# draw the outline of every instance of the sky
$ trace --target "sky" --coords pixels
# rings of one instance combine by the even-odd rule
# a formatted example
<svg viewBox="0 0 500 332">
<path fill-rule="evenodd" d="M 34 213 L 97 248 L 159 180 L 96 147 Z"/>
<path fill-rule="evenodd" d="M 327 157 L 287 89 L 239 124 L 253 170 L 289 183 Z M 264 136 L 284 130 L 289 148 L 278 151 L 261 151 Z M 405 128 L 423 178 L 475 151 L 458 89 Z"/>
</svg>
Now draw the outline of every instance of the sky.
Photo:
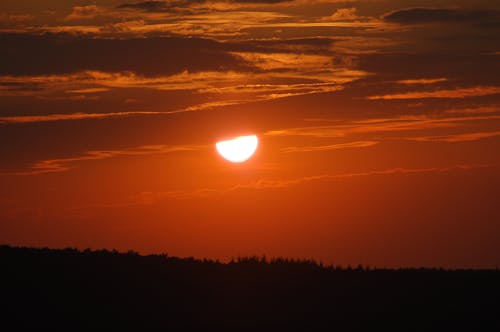
<svg viewBox="0 0 500 332">
<path fill-rule="evenodd" d="M 260 255 L 315 259 L 329 264 L 404 267 L 490 268 L 500 266 L 500 34 L 500 3 L 492 1 L 354 0 L 183 0 L 154 1 L 116 0 L 1 0 L 0 9 L 0 243 L 28 246 L 103 248 L 226 260 L 237 256 Z M 248 162 L 234 164 L 220 157 L 215 148 L 216 142 L 239 135 L 258 135 L 260 147 Z"/>
</svg>

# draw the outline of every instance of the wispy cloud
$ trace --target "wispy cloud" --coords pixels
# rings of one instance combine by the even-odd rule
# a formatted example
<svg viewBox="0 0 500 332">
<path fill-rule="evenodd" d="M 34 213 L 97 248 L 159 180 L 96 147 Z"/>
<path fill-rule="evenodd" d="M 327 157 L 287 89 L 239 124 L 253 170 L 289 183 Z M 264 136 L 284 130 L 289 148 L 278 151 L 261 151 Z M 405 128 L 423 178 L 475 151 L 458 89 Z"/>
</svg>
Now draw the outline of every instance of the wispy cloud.
<svg viewBox="0 0 500 332">
<path fill-rule="evenodd" d="M 498 94 L 500 93 L 500 87 L 496 86 L 478 86 L 476 87 L 451 89 L 428 91 L 416 91 L 403 93 L 382 95 L 373 96 L 369 96 L 368 99 L 373 100 L 377 100 L 381 99 L 388 100 L 413 99 L 440 98 L 461 98 L 474 97 Z"/>
<path fill-rule="evenodd" d="M 328 68 L 333 66 L 332 57 L 327 55 L 315 55 L 287 53 L 268 53 L 246 52 L 234 52 L 232 53 L 243 58 L 247 61 L 255 65 L 264 70 L 275 70 L 284 69 L 305 70 L 318 69 L 327 67 Z"/>
<path fill-rule="evenodd" d="M 96 99 L 114 89 L 132 88 L 165 91 L 187 90 L 197 94 L 213 96 L 215 94 L 223 95 L 225 100 L 205 102 L 188 106 L 180 109 L 160 112 L 141 111 L 129 112 L 76 113 L 0 117 L 0 124 L 7 124 L 71 120 L 96 119 L 117 117 L 169 114 L 197 111 L 232 105 L 303 95 L 337 91 L 342 89 L 345 84 L 364 77 L 367 73 L 339 68 L 329 69 L 322 66 L 332 61 L 327 57 L 314 57 L 305 62 L 302 56 L 286 54 L 269 54 L 265 59 L 265 69 L 280 69 L 275 72 L 264 72 L 248 73 L 232 71 L 209 71 L 193 72 L 185 71 L 170 76 L 147 77 L 130 72 L 121 72 L 113 73 L 97 71 L 86 71 L 69 74 L 18 76 L 0 76 L 0 96 L 27 96 L 53 100 Z M 255 58 L 255 62 L 263 63 Z"/>
<path fill-rule="evenodd" d="M 155 192 L 151 191 L 144 191 L 133 195 L 122 201 L 70 207 L 66 209 L 69 213 L 75 213 L 79 214 L 82 211 L 88 211 L 89 208 L 122 208 L 132 206 L 154 205 L 165 200 L 181 200 L 208 197 L 215 195 L 223 195 L 245 190 L 278 190 L 292 187 L 300 185 L 304 183 L 319 181 L 331 181 L 337 179 L 343 179 L 376 176 L 407 175 L 429 173 L 435 173 L 459 171 L 470 171 L 479 169 L 496 168 L 500 167 L 498 164 L 460 164 L 443 167 L 413 168 L 393 168 L 381 170 L 373 170 L 347 173 L 314 175 L 288 179 L 263 179 L 243 184 L 239 184 L 224 188 L 199 188 L 187 190 L 175 190 Z"/>
<path fill-rule="evenodd" d="M 487 132 L 470 132 L 470 128 L 474 128 L 479 124 L 500 120 L 500 115 L 492 114 L 471 113 L 464 116 L 449 116 L 444 112 L 440 117 L 423 115 L 415 116 L 404 116 L 355 120 L 308 119 L 308 121 L 332 123 L 324 125 L 278 129 L 267 131 L 263 135 L 271 137 L 304 137 L 315 140 L 320 140 L 320 143 L 306 146 L 297 146 L 285 147 L 280 150 L 284 153 L 305 152 L 318 152 L 350 148 L 361 148 L 370 147 L 388 140 L 406 140 L 428 142 L 455 142 L 474 141 L 485 138 L 499 136 L 499 131 Z M 431 136 L 428 131 L 437 129 L 448 129 L 461 130 L 467 132 Z M 325 140 L 333 141 L 325 145 Z M 348 138 L 352 141 L 345 142 Z M 402 131 L 406 134 L 401 135 Z"/>
<path fill-rule="evenodd" d="M 445 111 L 445 113 L 452 114 L 473 114 L 471 115 L 478 114 L 500 113 L 500 107 L 498 106 L 491 105 L 491 106 L 470 107 L 462 108 L 456 108 L 450 109 Z"/>
<path fill-rule="evenodd" d="M 423 85 L 427 84 L 431 84 L 440 83 L 448 81 L 448 79 L 446 78 L 421 78 L 419 79 L 410 79 L 400 80 L 396 81 L 396 83 L 408 85 L 419 84 L 423 84 Z"/>
<path fill-rule="evenodd" d="M 365 134 L 381 132 L 390 132 L 415 131 L 438 128 L 460 127 L 463 123 L 477 121 L 490 121 L 500 119 L 500 116 L 495 114 L 482 115 L 445 117 L 436 117 L 424 115 L 412 116 L 402 116 L 383 118 L 378 118 L 359 120 L 343 120 L 345 121 L 333 120 L 332 124 L 316 126 L 309 126 L 271 130 L 264 133 L 267 136 L 306 136 L 318 138 L 337 138 L 355 134 Z M 316 122 L 331 122 L 331 119 L 306 119 L 307 121 Z"/>
<path fill-rule="evenodd" d="M 360 16 L 358 16 L 357 12 L 357 8 L 353 7 L 349 7 L 351 8 L 340 8 L 338 9 L 329 16 L 325 17 L 324 17 L 320 20 L 324 21 L 349 21 L 360 20 Z"/>
<path fill-rule="evenodd" d="M 186 12 L 192 13 L 197 11 L 201 12 L 205 12 L 210 10 L 215 11 L 224 11 L 244 9 L 257 9 L 282 8 L 302 6 L 313 4 L 328 3 L 345 3 L 356 2 L 359 0 L 193 0 L 157 1 L 145 1 L 126 3 L 118 6 L 118 9 L 123 9 L 147 12 L 169 12 L 173 13 Z"/>
<path fill-rule="evenodd" d="M 85 6 L 74 6 L 71 13 L 67 16 L 66 16 L 65 20 L 69 21 L 78 20 L 85 20 L 92 19 L 96 17 L 105 13 L 104 9 L 99 7 L 96 5 L 87 5 Z"/>
<path fill-rule="evenodd" d="M 331 179 L 336 179 L 362 177 L 382 175 L 407 174 L 427 173 L 436 172 L 446 172 L 458 170 L 470 170 L 480 168 L 498 168 L 500 165 L 492 164 L 462 164 L 458 165 L 454 165 L 445 167 L 413 168 L 392 168 L 381 170 L 373 170 L 367 171 L 346 173 L 317 175 L 285 180 L 259 180 L 252 183 L 233 186 L 227 191 L 231 191 L 241 189 L 257 189 L 280 188 L 284 188 L 300 184 L 306 182 Z"/>
<path fill-rule="evenodd" d="M 203 146 L 189 145 L 177 145 L 173 146 L 163 145 L 145 145 L 142 146 L 117 150 L 96 150 L 88 151 L 80 155 L 66 158 L 41 160 L 35 163 L 29 170 L 12 173 L 4 173 L 1 175 L 35 175 L 47 173 L 65 172 L 75 168 L 80 163 L 88 161 L 94 161 L 126 156 L 138 156 L 158 154 L 165 154 L 179 152 L 192 151 L 199 150 Z"/>
<path fill-rule="evenodd" d="M 287 153 L 300 152 L 311 152 L 324 151 L 344 149 L 353 148 L 360 148 L 373 146 L 379 143 L 376 141 L 356 141 L 354 142 L 340 143 L 327 145 L 307 146 L 298 146 L 282 148 L 281 152 Z"/>
<path fill-rule="evenodd" d="M 256 65 L 261 65 L 267 72 L 209 71 L 194 72 L 184 71 L 180 73 L 166 76 L 148 77 L 129 72 L 116 72 L 86 71 L 69 74 L 51 75 L 9 76 L 0 76 L 0 96 L 40 96 L 57 93 L 87 94 L 108 92 L 112 89 L 127 88 L 149 89 L 162 91 L 191 90 L 196 93 L 221 93 L 225 95 L 232 93 L 241 96 L 242 93 L 257 93 L 263 97 L 267 94 L 303 92 L 307 93 L 316 92 L 334 91 L 339 89 L 342 85 L 364 77 L 368 73 L 342 68 L 333 68 L 330 57 L 313 57 L 306 61 L 304 56 L 285 54 L 278 55 L 272 54 L 266 54 L 265 61 L 260 58 L 252 58 Z M 268 72 L 272 68 L 276 72 Z"/>
<path fill-rule="evenodd" d="M 64 121 L 75 120 L 96 119 L 100 119 L 116 117 L 124 117 L 138 115 L 152 115 L 163 114 L 160 112 L 113 112 L 111 113 L 80 113 L 58 114 L 37 115 L 15 116 L 4 117 L 0 117 L 0 124 L 15 124 L 26 123 L 41 122 Z"/>
<path fill-rule="evenodd" d="M 383 15 L 383 19 L 389 22 L 404 24 L 418 24 L 441 23 L 462 23 L 493 22 L 497 22 L 500 17 L 500 12 L 496 10 L 476 10 L 456 8 L 440 8 L 418 7 L 414 7 L 395 10 Z"/>
<path fill-rule="evenodd" d="M 208 102 L 197 104 L 183 108 L 169 111 L 147 111 L 125 112 L 97 113 L 80 113 L 58 114 L 35 115 L 17 116 L 0 117 L 0 124 L 16 124 L 42 122 L 62 121 L 83 120 L 98 119 L 115 118 L 135 116 L 167 115 L 190 112 L 194 112 L 213 109 L 215 108 L 248 103 L 255 102 L 256 99 L 242 99 L 238 100 L 232 100 Z M 265 100 L 280 98 L 282 96 L 266 96 Z"/>
<path fill-rule="evenodd" d="M 494 168 L 500 167 L 498 164 L 459 164 L 443 167 L 413 168 L 394 168 L 345 173 L 313 175 L 289 179 L 262 179 L 247 183 L 234 185 L 226 188 L 203 188 L 188 190 L 176 190 L 160 192 L 141 192 L 129 198 L 126 202 L 120 203 L 120 206 L 127 205 L 150 205 L 166 199 L 189 199 L 193 198 L 227 194 L 243 190 L 261 190 L 290 188 L 305 183 L 319 181 L 329 181 L 337 179 L 343 179 L 375 176 L 406 175 L 425 173 L 434 173 L 460 171 L 468 171 L 477 169 Z"/>
<path fill-rule="evenodd" d="M 290 7 L 309 6 L 316 6 L 321 3 L 342 3 L 357 2 L 357 0 L 305 0 L 261 1 L 148 1 L 128 3 L 113 7 L 97 4 L 90 4 L 82 6 L 73 6 L 70 13 L 61 20 L 54 21 L 49 24 L 40 24 L 29 26 L 20 25 L 2 29 L 3 32 L 10 31 L 35 33 L 52 32 L 66 32 L 116 37 L 117 36 L 147 36 L 152 34 L 198 36 L 220 38 L 226 38 L 250 36 L 252 30 L 259 29 L 301 28 L 305 29 L 332 28 L 372 29 L 387 25 L 384 21 L 373 17 L 362 17 L 356 14 L 356 8 L 342 8 L 328 17 L 318 19 L 313 15 L 305 15 L 291 14 Z"/>
<path fill-rule="evenodd" d="M 31 21 L 35 19 L 35 16 L 30 14 L 16 14 L 0 13 L 0 22 L 15 23 L 13 24 L 25 23 Z"/>
<path fill-rule="evenodd" d="M 105 92 L 110 91 L 110 89 L 108 88 L 85 88 L 81 89 L 69 90 L 65 91 L 68 93 L 81 94 L 89 94 Z"/>
<path fill-rule="evenodd" d="M 500 131 L 495 131 L 493 132 L 483 132 L 465 133 L 449 135 L 430 136 L 412 137 L 406 138 L 409 140 L 421 141 L 426 142 L 463 142 L 474 141 L 486 138 L 500 136 Z"/>
</svg>

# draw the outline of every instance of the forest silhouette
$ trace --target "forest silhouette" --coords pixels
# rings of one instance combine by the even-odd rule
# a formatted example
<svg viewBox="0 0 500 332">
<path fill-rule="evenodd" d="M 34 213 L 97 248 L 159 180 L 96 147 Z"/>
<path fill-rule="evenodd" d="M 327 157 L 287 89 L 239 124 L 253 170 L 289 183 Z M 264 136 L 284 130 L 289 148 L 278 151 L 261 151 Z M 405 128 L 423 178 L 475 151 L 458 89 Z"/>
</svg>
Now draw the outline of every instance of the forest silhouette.
<svg viewBox="0 0 500 332">
<path fill-rule="evenodd" d="M 164 254 L 142 256 L 132 251 L 122 253 L 115 251 L 35 248 L 0 246 L 1 281 L 0 285 L 2 325 L 14 327 L 3 331 L 46 328 L 72 330 L 77 329 L 100 330 L 106 328 L 112 330 L 188 330 L 219 331 L 336 330 L 340 331 L 363 330 L 381 327 L 385 330 L 416 331 L 441 330 L 498 330 L 500 326 L 500 270 L 388 269 L 325 266 L 312 260 L 294 260 L 282 258 L 248 257 L 235 259 L 229 262 L 174 257 Z"/>
</svg>

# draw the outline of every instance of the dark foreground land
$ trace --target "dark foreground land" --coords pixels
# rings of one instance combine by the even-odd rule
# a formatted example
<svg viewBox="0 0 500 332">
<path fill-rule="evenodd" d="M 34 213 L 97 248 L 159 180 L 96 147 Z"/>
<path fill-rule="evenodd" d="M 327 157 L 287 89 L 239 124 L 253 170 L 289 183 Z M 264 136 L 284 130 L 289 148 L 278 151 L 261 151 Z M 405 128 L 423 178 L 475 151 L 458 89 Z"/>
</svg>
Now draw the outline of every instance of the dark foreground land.
<svg viewBox="0 0 500 332">
<path fill-rule="evenodd" d="M 208 331 L 275 331 L 279 330 L 326 331 L 373 330 L 377 326 L 383 330 L 416 331 L 443 330 L 500 331 L 500 270 L 457 270 L 453 271 L 421 269 L 381 270 L 326 268 L 311 262 L 297 262 L 281 260 L 266 261 L 256 258 L 249 258 L 226 264 L 190 259 L 181 259 L 164 255 L 141 256 L 135 253 L 121 253 L 106 251 L 89 251 L 18 248 L 0 245 L 0 298 L 1 302 L 0 323 L 3 331 L 17 331 L 29 328 L 40 330 L 44 328 L 72 330 L 160 330 L 183 331 L 187 330 Z"/>
</svg>

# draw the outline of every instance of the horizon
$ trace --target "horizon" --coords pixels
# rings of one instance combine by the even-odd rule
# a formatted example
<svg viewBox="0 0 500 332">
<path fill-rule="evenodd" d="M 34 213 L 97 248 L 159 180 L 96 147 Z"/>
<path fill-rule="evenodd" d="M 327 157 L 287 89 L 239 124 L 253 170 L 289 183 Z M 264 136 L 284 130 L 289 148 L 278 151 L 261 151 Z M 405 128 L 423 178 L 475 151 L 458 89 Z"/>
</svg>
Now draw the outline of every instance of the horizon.
<svg viewBox="0 0 500 332">
<path fill-rule="evenodd" d="M 498 272 L 500 267 L 488 268 L 446 268 L 438 266 L 434 267 L 403 266 L 397 267 L 387 267 L 373 266 L 358 264 L 349 265 L 325 264 L 312 258 L 275 257 L 259 256 L 256 255 L 232 257 L 228 260 L 224 260 L 190 256 L 182 257 L 170 255 L 166 252 L 145 254 L 131 250 L 123 251 L 119 251 L 115 249 L 99 248 L 89 248 L 81 249 L 73 247 L 60 248 L 15 246 L 0 244 L 0 250 L 27 251 L 45 252 L 49 254 L 59 252 L 69 252 L 81 255 L 101 255 L 99 254 L 130 256 L 142 258 L 163 258 L 167 261 L 173 260 L 199 264 L 235 265 L 244 264 L 271 265 L 302 265 L 313 266 L 317 268 L 332 271 L 336 271 L 349 272 L 353 271 L 368 272 L 379 272 L 390 271 L 388 272 L 408 271 L 412 272 L 417 271 L 462 272 Z"/>
</svg>

